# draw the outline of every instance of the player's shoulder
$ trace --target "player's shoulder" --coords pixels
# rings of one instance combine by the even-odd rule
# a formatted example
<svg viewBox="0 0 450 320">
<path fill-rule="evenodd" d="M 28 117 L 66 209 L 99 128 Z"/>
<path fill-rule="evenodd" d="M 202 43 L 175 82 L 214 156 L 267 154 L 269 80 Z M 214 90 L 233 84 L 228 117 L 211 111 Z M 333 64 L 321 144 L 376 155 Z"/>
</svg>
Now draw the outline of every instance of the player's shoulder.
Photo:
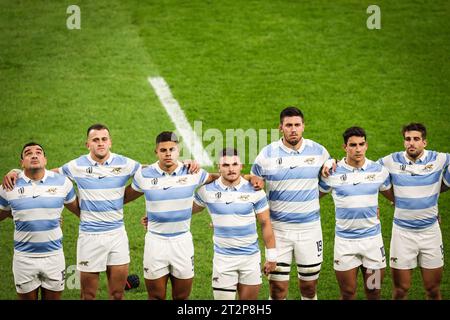
<svg viewBox="0 0 450 320">
<path fill-rule="evenodd" d="M 126 156 L 120 154 L 112 153 L 111 156 L 113 157 L 111 163 L 111 165 L 119 166 L 124 165 L 137 163 L 137 161 Z"/>
<path fill-rule="evenodd" d="M 64 175 L 48 170 L 46 170 L 46 173 L 47 177 L 45 181 L 46 184 L 53 185 L 57 185 L 72 184 L 72 183 L 69 178 Z"/>
<path fill-rule="evenodd" d="M 322 154 L 326 149 L 323 145 L 313 140 L 304 138 L 303 143 L 305 143 L 305 149 L 303 150 L 307 151 L 306 150 L 311 153 L 315 153 Z"/>
<path fill-rule="evenodd" d="M 157 169 L 156 170 L 155 164 L 153 164 L 146 167 L 142 167 L 138 169 L 137 174 L 137 175 L 139 174 L 144 178 L 157 178 L 161 177 L 161 175 Z"/>
</svg>

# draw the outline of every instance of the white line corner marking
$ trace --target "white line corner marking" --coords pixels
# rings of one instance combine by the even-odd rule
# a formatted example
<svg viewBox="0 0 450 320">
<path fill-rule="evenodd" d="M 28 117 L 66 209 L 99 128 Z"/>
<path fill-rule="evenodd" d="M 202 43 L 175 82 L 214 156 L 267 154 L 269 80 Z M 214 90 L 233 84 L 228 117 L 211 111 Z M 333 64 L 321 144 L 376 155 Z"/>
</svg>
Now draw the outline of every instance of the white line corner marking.
<svg viewBox="0 0 450 320">
<path fill-rule="evenodd" d="M 213 166 L 213 163 L 206 151 L 205 151 L 199 138 L 194 132 L 178 102 L 173 96 L 167 83 L 162 77 L 149 77 L 148 81 L 155 91 L 160 101 L 166 110 L 177 130 L 182 136 L 186 146 L 199 164 L 203 166 Z"/>
</svg>

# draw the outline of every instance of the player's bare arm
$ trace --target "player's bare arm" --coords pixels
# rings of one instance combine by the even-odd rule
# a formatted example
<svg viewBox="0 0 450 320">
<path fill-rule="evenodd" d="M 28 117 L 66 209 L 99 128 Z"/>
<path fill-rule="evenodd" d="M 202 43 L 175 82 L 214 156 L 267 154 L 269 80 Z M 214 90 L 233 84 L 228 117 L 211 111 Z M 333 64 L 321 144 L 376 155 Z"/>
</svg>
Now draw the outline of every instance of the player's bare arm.
<svg viewBox="0 0 450 320">
<path fill-rule="evenodd" d="M 7 218 L 12 218 L 12 216 L 11 211 L 0 210 L 0 221 L 1 221 Z"/>
<path fill-rule="evenodd" d="M 124 199 L 124 204 L 126 204 L 138 198 L 144 194 L 142 193 L 137 191 L 132 188 L 131 185 L 128 185 L 125 190 Z"/>
<path fill-rule="evenodd" d="M 75 200 L 71 202 L 64 205 L 67 209 L 73 213 L 78 217 L 80 217 L 80 210 L 78 198 L 75 199 Z"/>
<path fill-rule="evenodd" d="M 268 209 L 263 212 L 256 215 L 257 219 L 261 226 L 262 235 L 265 246 L 268 250 L 275 250 L 275 238 L 270 220 L 270 216 L 269 209 Z M 263 270 L 265 275 L 267 275 L 271 272 L 275 270 L 276 266 L 276 257 L 269 257 L 266 253 L 266 260 Z"/>
<path fill-rule="evenodd" d="M 393 188 L 390 188 L 390 189 L 383 191 L 381 191 L 381 194 L 392 203 L 394 203 L 395 198 L 394 195 Z"/>
</svg>

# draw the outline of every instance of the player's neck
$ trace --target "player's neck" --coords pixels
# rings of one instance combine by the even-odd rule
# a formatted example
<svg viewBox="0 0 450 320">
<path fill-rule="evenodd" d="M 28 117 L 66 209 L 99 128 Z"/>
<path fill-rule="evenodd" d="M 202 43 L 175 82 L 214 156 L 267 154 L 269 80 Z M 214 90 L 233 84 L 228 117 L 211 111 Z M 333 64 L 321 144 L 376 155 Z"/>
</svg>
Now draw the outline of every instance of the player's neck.
<svg viewBox="0 0 450 320">
<path fill-rule="evenodd" d="M 222 176 L 220 178 L 222 183 L 226 186 L 229 187 L 233 187 L 239 184 L 240 182 L 241 177 L 239 176 L 236 180 L 232 181 L 230 181 L 226 179 Z"/>
<path fill-rule="evenodd" d="M 40 168 L 42 169 L 24 169 L 24 175 L 30 179 L 34 181 L 37 181 L 42 180 L 45 175 L 45 168 Z"/>
<path fill-rule="evenodd" d="M 105 156 L 106 157 L 100 158 L 95 155 L 96 154 L 90 153 L 90 155 L 92 159 L 93 160 L 101 165 L 102 165 L 110 158 L 111 154 L 109 151 L 108 152 Z"/>
<path fill-rule="evenodd" d="M 361 168 L 364 166 L 366 159 L 364 158 L 360 161 L 356 161 L 351 159 L 347 157 L 345 159 L 345 163 L 350 166 L 354 168 L 360 169 Z"/>
<path fill-rule="evenodd" d="M 300 149 L 302 145 L 303 141 L 303 137 L 301 137 L 301 138 L 297 144 L 293 145 L 288 142 L 287 141 L 287 140 L 283 137 L 282 141 L 284 145 L 288 148 L 292 149 L 296 151 Z"/>
<path fill-rule="evenodd" d="M 178 162 L 175 162 L 172 166 L 168 167 L 164 166 L 160 161 L 158 161 L 158 165 L 160 168 L 162 170 L 170 175 L 171 174 L 176 170 L 178 166 Z"/>
<path fill-rule="evenodd" d="M 422 157 L 425 151 L 424 149 L 420 154 L 415 157 L 410 155 L 406 152 L 406 157 L 410 160 L 415 163 L 416 161 Z"/>
</svg>

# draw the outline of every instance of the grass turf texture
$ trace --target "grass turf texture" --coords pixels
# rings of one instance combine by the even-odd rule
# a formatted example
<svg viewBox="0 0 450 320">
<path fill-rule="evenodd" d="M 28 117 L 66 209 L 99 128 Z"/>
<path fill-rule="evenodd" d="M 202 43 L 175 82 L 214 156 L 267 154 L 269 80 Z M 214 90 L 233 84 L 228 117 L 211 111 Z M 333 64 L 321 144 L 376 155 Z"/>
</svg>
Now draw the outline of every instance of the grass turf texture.
<svg viewBox="0 0 450 320">
<path fill-rule="evenodd" d="M 50 168 L 56 167 L 84 153 L 85 130 L 93 122 L 103 122 L 110 126 L 113 140 L 113 150 L 144 163 L 154 162 L 154 137 L 161 131 L 175 129 L 147 82 L 146 77 L 158 75 L 165 78 L 191 123 L 196 120 L 203 121 L 203 129 L 216 128 L 225 133 L 225 129 L 240 128 L 268 129 L 276 127 L 280 110 L 290 104 L 298 105 L 305 112 L 306 128 L 304 136 L 323 144 L 335 158 L 343 156 L 341 134 L 348 126 L 359 125 L 367 129 L 369 145 L 368 157 L 374 159 L 402 149 L 401 125 L 413 121 L 425 122 L 429 131 L 429 149 L 448 152 L 449 95 L 450 65 L 448 58 L 450 24 L 448 20 L 450 8 L 445 1 L 377 1 L 381 9 L 382 30 L 367 30 L 366 25 L 368 1 L 183 1 L 155 1 L 146 5 L 137 1 L 76 1 L 81 9 L 81 30 L 67 30 L 66 25 L 68 2 L 2 1 L 0 5 L 0 127 L 0 173 L 17 166 L 22 145 L 33 139 L 45 145 Z M 205 212 L 192 218 L 192 230 L 196 252 L 195 261 L 196 274 L 191 299 L 211 299 L 212 237 L 208 216 Z M 338 299 L 339 291 L 332 266 L 334 217 L 332 201 L 329 196 L 321 200 L 324 243 L 324 260 L 318 289 L 319 299 Z M 131 258 L 130 273 L 137 273 L 143 281 L 142 256 L 145 233 L 138 221 L 144 213 L 144 201 L 140 199 L 125 207 L 125 222 L 130 242 Z M 0 299 L 16 299 L 11 266 L 13 247 L 13 224 L 8 220 L 0 223 Z M 65 210 L 63 232 L 67 267 L 76 263 L 77 220 Z M 445 263 L 449 265 L 450 202 L 448 192 L 439 200 L 445 249 Z M 381 207 L 383 235 L 388 254 L 393 210 L 382 198 Z M 423 299 L 425 295 L 416 269 L 410 294 L 411 299 Z M 289 299 L 299 299 L 295 269 L 292 268 Z M 146 292 L 142 283 L 140 288 L 126 293 L 126 299 L 146 299 Z M 391 295 L 392 281 L 387 267 L 382 296 L 388 300 Z M 445 271 L 442 286 L 443 298 L 450 299 L 450 278 Z M 79 291 L 65 289 L 64 299 L 79 299 Z M 107 299 L 105 274 L 97 298 Z M 259 298 L 268 298 L 268 285 L 265 279 Z M 363 298 L 360 282 L 358 298 Z"/>
</svg>

